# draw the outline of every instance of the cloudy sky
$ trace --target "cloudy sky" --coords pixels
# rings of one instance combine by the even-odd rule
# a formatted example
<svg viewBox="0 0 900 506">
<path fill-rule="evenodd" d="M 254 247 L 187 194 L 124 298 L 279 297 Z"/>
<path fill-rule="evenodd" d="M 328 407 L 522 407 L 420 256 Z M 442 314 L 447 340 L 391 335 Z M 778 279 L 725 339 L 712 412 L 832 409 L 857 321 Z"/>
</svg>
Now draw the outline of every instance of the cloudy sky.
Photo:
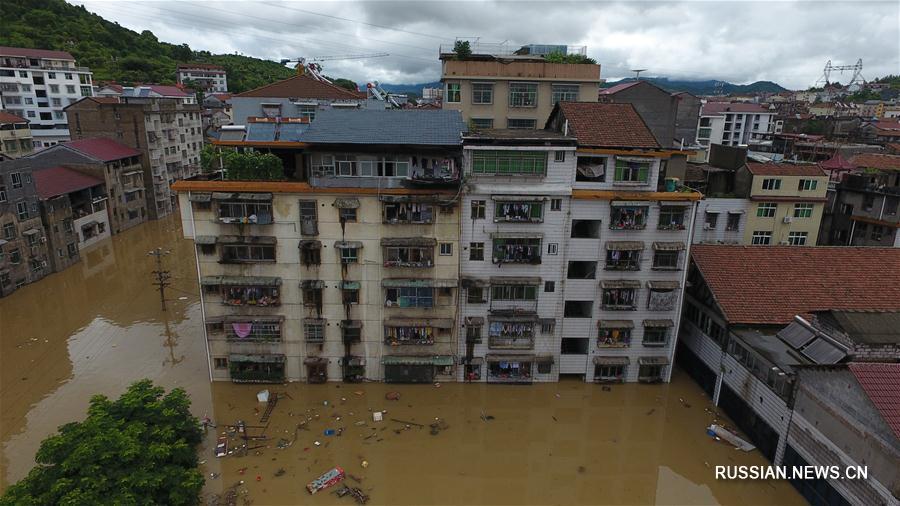
<svg viewBox="0 0 900 506">
<path fill-rule="evenodd" d="M 267 59 L 388 53 L 386 57 L 322 62 L 327 74 L 363 82 L 376 79 L 388 83 L 418 83 L 439 80 L 438 47 L 452 44 L 456 38 L 477 38 L 484 43 L 506 43 L 511 47 L 529 43 L 587 46 L 587 54 L 602 64 L 601 76 L 611 81 L 631 74 L 630 68 L 649 69 L 643 74 L 685 79 L 717 79 L 738 83 L 771 80 L 790 88 L 804 88 L 817 82 L 828 59 L 836 65 L 864 62 L 863 76 L 869 79 L 891 73 L 900 75 L 900 2 L 895 0 L 876 2 L 848 1 L 831 2 L 793 1 L 648 2 L 644 1 L 607 2 L 343 1 L 338 2 L 226 1 L 176 1 L 68 0 L 133 30 L 150 30 L 161 40 L 219 53 L 237 53 Z M 848 75 L 832 77 L 846 82 Z"/>
</svg>

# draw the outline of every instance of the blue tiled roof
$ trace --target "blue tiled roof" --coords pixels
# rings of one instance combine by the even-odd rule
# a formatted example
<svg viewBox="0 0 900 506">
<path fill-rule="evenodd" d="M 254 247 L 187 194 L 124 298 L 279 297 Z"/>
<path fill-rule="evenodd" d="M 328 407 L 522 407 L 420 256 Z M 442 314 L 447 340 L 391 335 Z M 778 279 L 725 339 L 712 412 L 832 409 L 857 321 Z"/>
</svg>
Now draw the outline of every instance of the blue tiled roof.
<svg viewBox="0 0 900 506">
<path fill-rule="evenodd" d="M 302 142 L 326 144 L 393 144 L 416 145 L 461 145 L 461 134 L 467 130 L 466 126 L 459 111 L 443 110 L 402 110 L 360 109 L 350 110 L 329 109 L 318 111 L 308 130 L 302 134 Z"/>
</svg>

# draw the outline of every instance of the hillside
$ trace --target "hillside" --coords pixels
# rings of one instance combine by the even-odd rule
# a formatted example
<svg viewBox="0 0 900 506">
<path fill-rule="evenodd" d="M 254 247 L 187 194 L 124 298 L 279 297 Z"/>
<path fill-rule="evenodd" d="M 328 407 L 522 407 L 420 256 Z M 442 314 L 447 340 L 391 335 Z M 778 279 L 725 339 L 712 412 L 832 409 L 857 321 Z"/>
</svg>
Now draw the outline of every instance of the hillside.
<svg viewBox="0 0 900 506">
<path fill-rule="evenodd" d="M 722 81 L 710 80 L 697 81 L 673 80 L 663 77 L 648 77 L 641 79 L 648 81 L 669 91 L 674 92 L 682 91 L 697 95 L 732 94 L 767 92 L 776 93 L 787 90 L 776 83 L 769 81 L 759 81 L 745 85 L 740 85 L 724 82 L 719 90 L 716 84 Z M 604 83 L 603 87 L 610 87 L 621 83 L 633 81 L 635 79 L 629 78 L 618 81 Z"/>
<path fill-rule="evenodd" d="M 0 45 L 68 51 L 76 58 L 79 65 L 90 67 L 96 81 L 115 81 L 125 84 L 140 82 L 170 84 L 175 82 L 175 70 L 178 63 L 198 61 L 222 65 L 227 70 L 229 91 L 240 92 L 292 76 L 294 71 L 276 62 L 237 55 L 215 55 L 205 51 L 195 52 L 187 45 L 177 45 L 159 41 L 151 31 L 135 32 L 87 11 L 84 7 L 67 4 L 62 0 L 2 0 L 2 29 L 0 33 Z"/>
</svg>

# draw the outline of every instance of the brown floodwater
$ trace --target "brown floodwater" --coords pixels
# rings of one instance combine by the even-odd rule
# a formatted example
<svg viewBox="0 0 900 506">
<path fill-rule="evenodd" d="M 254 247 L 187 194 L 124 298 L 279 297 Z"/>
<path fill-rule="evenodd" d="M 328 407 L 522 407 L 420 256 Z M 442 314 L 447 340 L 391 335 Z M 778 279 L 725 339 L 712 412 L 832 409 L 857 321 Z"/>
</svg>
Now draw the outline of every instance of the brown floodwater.
<svg viewBox="0 0 900 506">
<path fill-rule="evenodd" d="M 689 377 L 677 370 L 669 385 L 614 385 L 608 389 L 575 381 L 529 386 L 470 384 L 417 385 L 347 384 L 234 385 L 218 383 L 210 387 L 203 338 L 192 243 L 181 238 L 180 225 L 175 217 L 145 224 L 110 239 L 85 254 L 80 264 L 0 299 L 0 490 L 24 476 L 32 466 L 38 444 L 61 424 L 83 418 L 91 394 L 120 395 L 131 381 L 146 377 L 167 388 L 183 386 L 191 396 L 196 416 L 209 415 L 219 428 L 210 429 L 200 450 L 208 500 L 237 483 L 238 504 L 354 504 L 352 499 L 335 497 L 334 488 L 309 496 L 304 485 L 334 466 L 342 466 L 351 477 L 344 482 L 368 493 L 371 504 L 806 504 L 787 482 L 715 481 L 714 465 L 766 464 L 759 452 L 744 453 L 706 436 L 705 429 L 716 417 L 708 399 Z M 267 438 L 248 442 L 255 447 L 244 456 L 213 457 L 216 434 L 239 420 L 256 427 L 265 405 L 257 402 L 256 393 L 263 388 L 282 395 L 265 429 L 248 428 L 248 434 Z M 173 276 L 173 288 L 167 292 L 169 311 L 161 312 L 158 294 L 149 283 L 154 265 L 147 252 L 159 245 L 171 251 L 164 261 Z M 373 422 L 372 411 L 388 410 L 382 422 Z M 433 435 L 429 426 L 438 417 L 444 428 Z M 384 399 L 389 390 L 402 394 L 398 402 Z M 235 437 L 228 442 L 235 448 L 244 441 Z M 325 435 L 325 429 L 342 430 L 339 435 Z"/>
</svg>

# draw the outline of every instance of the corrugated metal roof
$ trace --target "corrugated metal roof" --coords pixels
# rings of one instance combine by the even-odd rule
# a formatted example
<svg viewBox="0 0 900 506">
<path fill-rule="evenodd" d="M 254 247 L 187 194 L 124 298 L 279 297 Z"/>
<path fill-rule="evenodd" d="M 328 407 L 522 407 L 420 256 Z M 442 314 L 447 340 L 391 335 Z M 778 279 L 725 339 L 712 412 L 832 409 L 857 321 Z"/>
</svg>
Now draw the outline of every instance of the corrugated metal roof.
<svg viewBox="0 0 900 506">
<path fill-rule="evenodd" d="M 368 144 L 461 146 L 461 136 L 467 129 L 459 111 L 443 110 L 386 110 L 374 109 L 348 110 L 328 109 L 317 113 L 315 120 L 302 136 L 303 142 L 325 144 Z"/>
</svg>

